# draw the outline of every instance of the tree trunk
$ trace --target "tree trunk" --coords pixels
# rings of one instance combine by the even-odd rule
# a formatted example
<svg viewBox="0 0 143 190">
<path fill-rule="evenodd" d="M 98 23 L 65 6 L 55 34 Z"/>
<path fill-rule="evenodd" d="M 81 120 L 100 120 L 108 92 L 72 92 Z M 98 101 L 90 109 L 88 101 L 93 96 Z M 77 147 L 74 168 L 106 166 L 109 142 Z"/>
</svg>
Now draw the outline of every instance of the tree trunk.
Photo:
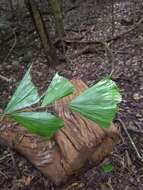
<svg viewBox="0 0 143 190">
<path fill-rule="evenodd" d="M 118 131 L 113 124 L 109 130 L 104 130 L 96 124 L 89 120 L 81 116 L 81 115 L 70 110 L 67 105 L 74 97 L 78 95 L 88 87 L 80 80 L 73 80 L 71 81 L 74 85 L 76 89 L 75 94 L 69 96 L 57 102 L 53 107 L 53 108 L 58 115 L 63 118 L 65 124 L 64 128 L 60 129 L 56 134 L 52 140 L 46 140 L 39 136 L 31 134 L 23 128 L 19 126 L 10 127 L 6 121 L 1 125 L 0 130 L 1 134 L 0 138 L 10 145 L 16 150 L 22 154 L 47 176 L 56 184 L 59 184 L 64 181 L 70 176 L 79 171 L 88 163 L 97 164 L 103 160 L 112 150 L 114 141 L 118 138 Z"/>
<path fill-rule="evenodd" d="M 51 41 L 48 33 L 45 26 L 43 19 L 37 6 L 35 0 L 25 0 L 27 6 L 29 10 L 31 15 L 37 31 L 41 40 L 41 42 L 45 50 L 48 60 L 51 65 L 56 65 L 58 64 L 58 60 L 56 52 L 56 50 L 53 45 Z"/>
<path fill-rule="evenodd" d="M 62 39 L 64 36 L 64 28 L 63 19 L 63 15 L 61 7 L 59 0 L 48 0 L 49 4 L 50 3 L 52 9 L 53 15 L 54 13 L 55 22 L 56 32 L 59 38 L 62 40 Z"/>
</svg>

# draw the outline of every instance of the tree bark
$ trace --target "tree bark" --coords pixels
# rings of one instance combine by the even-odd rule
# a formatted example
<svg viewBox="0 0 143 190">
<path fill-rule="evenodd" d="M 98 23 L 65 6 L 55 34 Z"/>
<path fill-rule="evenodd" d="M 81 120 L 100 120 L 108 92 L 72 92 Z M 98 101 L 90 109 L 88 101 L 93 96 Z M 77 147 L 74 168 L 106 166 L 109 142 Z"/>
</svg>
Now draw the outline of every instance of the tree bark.
<svg viewBox="0 0 143 190">
<path fill-rule="evenodd" d="M 58 64 L 58 60 L 56 52 L 56 50 L 53 45 L 51 41 L 45 25 L 43 19 L 37 6 L 35 0 L 25 0 L 27 6 L 29 10 L 33 20 L 35 26 L 39 36 L 42 44 L 45 50 L 48 60 L 51 65 L 56 65 Z"/>
<path fill-rule="evenodd" d="M 64 28 L 63 19 L 63 15 L 61 7 L 59 0 L 48 0 L 49 4 L 50 3 L 52 10 L 52 11 L 54 15 L 55 20 L 55 24 L 56 32 L 59 38 L 62 40 L 62 39 L 64 36 Z"/>
<path fill-rule="evenodd" d="M 118 136 L 118 132 L 116 128 L 113 124 L 109 130 L 105 130 L 100 127 L 95 123 L 83 117 L 79 114 L 70 110 L 67 105 L 74 97 L 78 95 L 88 87 L 80 80 L 72 80 L 71 82 L 73 83 L 76 89 L 75 93 L 55 103 L 53 107 L 58 116 L 62 117 L 64 121 L 65 126 L 57 132 L 52 140 L 46 140 L 39 136 L 31 134 L 26 130 L 18 125 L 14 126 L 9 126 L 9 122 L 5 121 L 0 125 L 0 138 L 3 140 L 23 155 L 47 176 L 57 185 L 66 180 L 70 176 L 77 172 L 81 171 L 81 168 L 84 168 L 85 165 L 91 163 L 95 165 L 101 162 L 105 157 L 111 153 L 114 143 Z"/>
</svg>

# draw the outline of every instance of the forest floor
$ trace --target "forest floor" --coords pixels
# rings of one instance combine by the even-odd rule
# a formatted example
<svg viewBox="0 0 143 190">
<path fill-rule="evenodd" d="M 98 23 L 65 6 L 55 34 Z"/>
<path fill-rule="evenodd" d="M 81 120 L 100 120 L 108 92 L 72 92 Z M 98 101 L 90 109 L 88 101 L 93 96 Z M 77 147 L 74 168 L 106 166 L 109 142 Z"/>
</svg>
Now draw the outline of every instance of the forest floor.
<svg viewBox="0 0 143 190">
<path fill-rule="evenodd" d="M 113 171 L 106 174 L 102 167 L 102 163 L 99 167 L 94 167 L 82 174 L 69 179 L 67 183 L 60 186 L 56 187 L 31 164 L 24 157 L 4 146 L 0 144 L 0 190 L 96 190 L 143 190 L 143 162 L 141 162 L 126 135 L 122 125 L 126 126 L 138 149 L 139 153 L 143 153 L 143 55 L 143 21 L 141 20 L 143 16 L 143 0 L 114 0 L 114 14 L 112 14 L 111 0 L 76 0 L 74 4 L 68 0 L 64 1 L 64 19 L 66 35 L 66 41 L 65 60 L 61 57 L 61 63 L 55 67 L 49 67 L 46 57 L 41 47 L 37 33 L 36 33 L 28 11 L 24 9 L 18 12 L 14 10 L 14 17 L 6 1 L 2 0 L 0 2 L 0 74 L 12 82 L 9 82 L 0 78 L 0 109 L 4 109 L 17 84 L 31 63 L 33 63 L 32 73 L 34 81 L 41 92 L 46 88 L 57 70 L 62 75 L 69 78 L 80 78 L 90 86 L 111 73 L 112 77 L 121 89 L 123 100 L 116 121 L 120 127 L 121 131 L 121 137 L 113 152 L 104 162 L 113 164 Z M 51 32 L 51 36 L 55 41 L 54 34 L 53 19 L 46 1 L 42 0 L 40 5 L 46 22 L 47 27 Z M 61 50 L 57 47 L 58 54 L 61 54 Z M 98 40 L 103 43 L 97 43 Z"/>
</svg>

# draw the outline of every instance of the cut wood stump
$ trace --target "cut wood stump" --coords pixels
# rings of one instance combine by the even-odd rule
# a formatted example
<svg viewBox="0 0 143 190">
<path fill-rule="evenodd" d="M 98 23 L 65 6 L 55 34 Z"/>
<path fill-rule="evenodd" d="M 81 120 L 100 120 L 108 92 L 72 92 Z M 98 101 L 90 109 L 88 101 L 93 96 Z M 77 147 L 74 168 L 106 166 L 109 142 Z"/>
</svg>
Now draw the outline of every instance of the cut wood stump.
<svg viewBox="0 0 143 190">
<path fill-rule="evenodd" d="M 113 123 L 109 130 L 105 130 L 101 128 L 93 122 L 81 116 L 79 113 L 73 112 L 68 108 L 68 104 L 74 97 L 79 95 L 83 91 L 88 87 L 80 80 L 71 80 L 76 89 L 76 92 L 72 95 L 68 96 L 57 102 L 54 104 L 53 108 L 59 117 L 63 118 L 65 127 L 59 130 L 56 134 L 52 140 L 46 140 L 41 137 L 37 135 L 31 134 L 26 130 L 18 125 L 12 127 L 8 125 L 6 121 L 1 124 L 0 131 L 0 138 L 9 145 L 13 147 L 17 151 L 23 155 L 31 162 L 44 174 L 49 178 L 57 185 L 66 180 L 70 176 L 82 170 L 80 168 L 84 168 L 85 164 L 90 163 L 96 165 L 102 161 L 105 157 L 111 153 L 113 146 L 113 144 L 116 140 L 118 136 L 118 132 L 116 128 Z"/>
</svg>

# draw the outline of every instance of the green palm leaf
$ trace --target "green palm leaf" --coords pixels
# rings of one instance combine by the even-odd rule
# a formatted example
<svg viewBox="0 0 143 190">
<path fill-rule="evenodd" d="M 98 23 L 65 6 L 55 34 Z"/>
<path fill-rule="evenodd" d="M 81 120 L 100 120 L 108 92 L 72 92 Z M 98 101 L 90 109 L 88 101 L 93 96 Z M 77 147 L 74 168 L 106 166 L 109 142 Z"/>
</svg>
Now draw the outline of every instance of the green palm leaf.
<svg viewBox="0 0 143 190">
<path fill-rule="evenodd" d="M 28 107 L 38 102 L 39 100 L 39 98 L 37 90 L 35 86 L 32 82 L 31 80 L 30 71 L 31 67 L 30 67 L 23 78 L 15 92 L 7 106 L 5 110 L 5 112 L 9 114 L 16 111 L 21 109 L 24 108 Z"/>
<path fill-rule="evenodd" d="M 73 93 L 74 91 L 74 87 L 71 82 L 67 79 L 63 77 L 58 75 L 59 74 L 56 74 L 53 79 L 47 90 L 44 98 L 42 102 L 42 107 L 46 106 L 52 103 L 53 103 L 58 100 Z"/>
<path fill-rule="evenodd" d="M 121 96 L 119 92 L 119 90 L 115 83 L 109 78 L 105 78 L 93 86 L 89 88 L 85 91 L 79 96 L 74 99 L 69 105 L 71 109 L 78 112 L 89 119 L 99 124 L 101 127 L 106 128 L 110 127 L 112 121 L 116 114 L 118 110 L 118 105 L 121 101 Z"/>
<path fill-rule="evenodd" d="M 63 120 L 49 113 L 45 112 L 23 112 L 19 113 L 15 113 L 11 114 L 12 119 L 13 118 L 20 124 L 26 128 L 32 133 L 45 137 L 49 139 L 50 139 L 57 130 L 64 126 Z"/>
</svg>

